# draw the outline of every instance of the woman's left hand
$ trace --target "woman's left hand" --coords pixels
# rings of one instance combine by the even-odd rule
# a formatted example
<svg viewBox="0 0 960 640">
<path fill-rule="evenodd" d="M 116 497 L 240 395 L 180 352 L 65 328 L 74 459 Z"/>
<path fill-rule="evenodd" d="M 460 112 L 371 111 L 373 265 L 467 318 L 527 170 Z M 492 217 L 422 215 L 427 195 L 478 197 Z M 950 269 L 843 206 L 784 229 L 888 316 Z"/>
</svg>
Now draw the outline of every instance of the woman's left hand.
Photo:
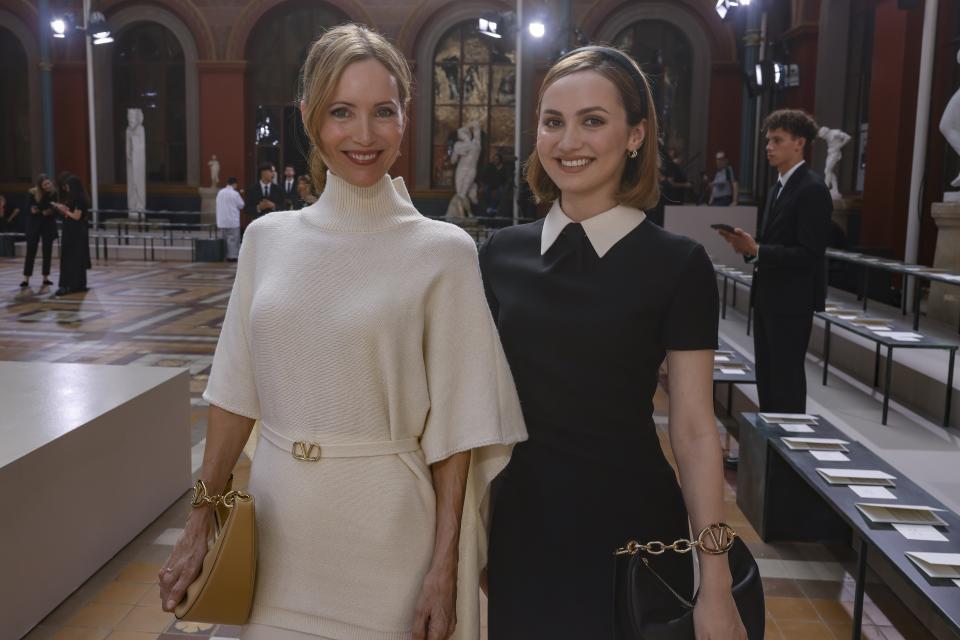
<svg viewBox="0 0 960 640">
<path fill-rule="evenodd" d="M 747 640 L 747 635 L 731 591 L 726 589 L 715 591 L 702 591 L 698 597 L 694 610 L 695 640 Z"/>
<path fill-rule="evenodd" d="M 446 640 L 452 636 L 456 627 L 456 572 L 444 571 L 432 569 L 425 576 L 416 608 L 413 629 L 413 640 Z"/>
</svg>

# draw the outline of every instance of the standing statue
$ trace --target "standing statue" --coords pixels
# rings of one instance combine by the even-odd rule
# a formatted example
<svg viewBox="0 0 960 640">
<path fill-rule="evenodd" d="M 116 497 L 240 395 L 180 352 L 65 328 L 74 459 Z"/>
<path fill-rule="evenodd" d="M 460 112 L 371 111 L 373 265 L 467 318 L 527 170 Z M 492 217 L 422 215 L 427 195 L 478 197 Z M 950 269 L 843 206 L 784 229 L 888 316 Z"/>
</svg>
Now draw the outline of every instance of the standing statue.
<svg viewBox="0 0 960 640">
<path fill-rule="evenodd" d="M 138 219 L 141 213 L 146 207 L 145 188 L 146 184 L 145 153 L 145 132 L 143 126 L 143 112 L 137 108 L 128 108 L 127 112 L 128 116 L 128 127 L 126 131 L 126 165 L 128 208 L 128 216 L 133 219 Z"/>
<path fill-rule="evenodd" d="M 211 187 L 217 187 L 219 182 L 220 164 L 215 153 L 208 162 L 208 166 L 210 171 L 211 181 Z"/>
<path fill-rule="evenodd" d="M 455 178 L 455 194 L 448 205 L 447 215 L 457 217 L 469 217 L 471 210 L 470 202 L 476 204 L 478 200 L 476 183 L 477 165 L 481 152 L 481 129 L 478 121 L 473 121 L 464 127 L 460 127 L 457 132 L 458 141 L 454 144 L 450 158 L 451 163 L 456 165 Z"/>
<path fill-rule="evenodd" d="M 825 182 L 830 191 L 832 197 L 836 200 L 841 199 L 836 172 L 836 167 L 842 157 L 841 150 L 844 146 L 850 142 L 851 136 L 839 129 L 830 129 L 827 127 L 821 127 L 818 132 L 818 137 L 824 139 L 827 144 L 827 155 L 824 172 Z"/>
<path fill-rule="evenodd" d="M 948 102 L 939 124 L 939 129 L 955 152 L 960 156 L 960 88 Z M 953 187 L 960 187 L 960 174 L 949 183 Z M 957 58 L 958 64 L 960 64 L 960 51 L 958 51 Z"/>
</svg>

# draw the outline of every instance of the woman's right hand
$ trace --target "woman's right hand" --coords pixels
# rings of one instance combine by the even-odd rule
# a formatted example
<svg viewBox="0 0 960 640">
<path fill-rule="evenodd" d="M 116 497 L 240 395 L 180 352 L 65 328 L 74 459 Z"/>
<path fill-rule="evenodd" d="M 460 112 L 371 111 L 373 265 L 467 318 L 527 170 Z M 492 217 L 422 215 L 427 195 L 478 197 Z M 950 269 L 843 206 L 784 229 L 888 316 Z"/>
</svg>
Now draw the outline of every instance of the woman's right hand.
<svg viewBox="0 0 960 640">
<path fill-rule="evenodd" d="M 200 575 L 204 558 L 208 550 L 208 539 L 213 523 L 213 514 L 211 506 L 191 510 L 187 524 L 172 553 L 159 573 L 159 581 L 162 607 L 164 611 L 172 612 L 184 597 L 187 589 Z"/>
</svg>

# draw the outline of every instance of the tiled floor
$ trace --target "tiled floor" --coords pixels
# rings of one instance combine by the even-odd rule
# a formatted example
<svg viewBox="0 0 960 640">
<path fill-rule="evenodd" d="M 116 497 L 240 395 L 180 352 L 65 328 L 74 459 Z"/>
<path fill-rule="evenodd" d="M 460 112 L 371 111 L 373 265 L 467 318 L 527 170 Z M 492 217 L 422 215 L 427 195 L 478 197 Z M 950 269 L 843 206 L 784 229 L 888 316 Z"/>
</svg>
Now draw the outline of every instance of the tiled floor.
<svg viewBox="0 0 960 640">
<path fill-rule="evenodd" d="M 20 278 L 20 260 L 0 259 L 0 360 L 107 363 L 181 367 L 191 370 L 194 454 L 200 453 L 206 427 L 205 410 L 202 394 L 235 270 L 225 265 L 169 263 L 115 262 L 96 264 L 90 275 L 91 292 L 57 300 L 49 297 L 50 290 L 22 292 L 16 288 Z M 156 576 L 182 526 L 189 504 L 186 494 L 27 635 L 30 640 L 104 639 L 129 640 L 204 638 L 237 638 L 240 630 L 235 627 L 181 623 L 160 609 Z M 725 517 L 741 534 L 760 564 L 767 601 L 767 638 L 791 640 L 850 639 L 853 602 L 852 550 L 807 544 L 763 544 L 735 504 L 736 473 L 728 472 L 725 487 Z M 932 637 L 887 587 L 875 580 L 868 584 L 862 637 L 875 640 L 926 640 Z M 659 392 L 655 404 L 662 443 L 669 453 L 664 427 L 668 399 Z M 235 474 L 241 487 L 248 477 L 249 461 L 243 456 Z"/>
</svg>

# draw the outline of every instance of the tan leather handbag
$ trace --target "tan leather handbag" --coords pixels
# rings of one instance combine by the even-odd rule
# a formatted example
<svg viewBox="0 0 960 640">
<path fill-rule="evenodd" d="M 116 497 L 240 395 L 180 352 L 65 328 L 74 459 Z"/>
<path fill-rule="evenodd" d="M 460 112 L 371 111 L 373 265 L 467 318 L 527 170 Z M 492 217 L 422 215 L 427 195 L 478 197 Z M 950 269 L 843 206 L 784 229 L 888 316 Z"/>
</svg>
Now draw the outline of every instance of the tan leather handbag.
<svg viewBox="0 0 960 640">
<path fill-rule="evenodd" d="M 231 475 L 222 495 L 208 497 L 205 484 L 198 479 L 194 492 L 193 507 L 213 504 L 215 514 L 215 536 L 204 559 L 201 574 L 188 588 L 185 596 L 174 612 L 178 619 L 198 622 L 241 625 L 247 622 L 252 604 L 255 583 L 257 555 L 254 499 L 250 494 L 231 489 L 233 479 Z"/>
</svg>

